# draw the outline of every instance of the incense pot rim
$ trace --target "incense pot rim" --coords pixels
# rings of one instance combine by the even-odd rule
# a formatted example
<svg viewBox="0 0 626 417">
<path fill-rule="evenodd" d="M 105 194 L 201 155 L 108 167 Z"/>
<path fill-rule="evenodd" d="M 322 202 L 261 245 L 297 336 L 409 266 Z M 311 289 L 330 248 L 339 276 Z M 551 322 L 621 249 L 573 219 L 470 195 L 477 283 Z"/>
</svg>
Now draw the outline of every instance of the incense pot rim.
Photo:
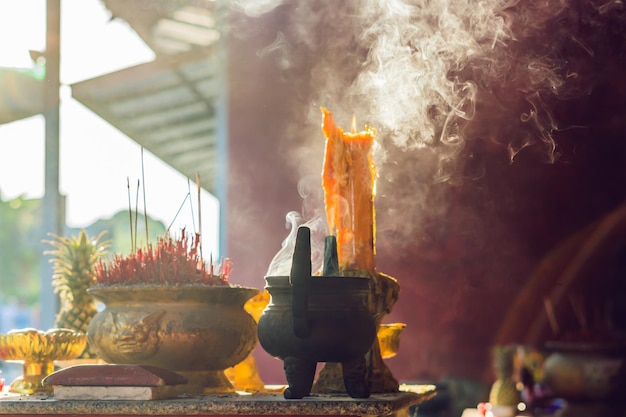
<svg viewBox="0 0 626 417">
<path fill-rule="evenodd" d="M 259 293 L 259 289 L 235 285 L 221 286 L 215 286 L 200 284 L 170 285 L 161 285 L 147 284 L 145 285 L 135 285 L 99 286 L 88 289 L 88 293 L 104 303 L 109 303 L 135 301 L 144 302 L 148 301 L 159 302 L 174 302 L 179 301 L 204 303 L 209 302 L 220 304 L 225 303 L 232 303 L 243 306 L 247 300 Z"/>
<path fill-rule="evenodd" d="M 309 281 L 309 283 L 315 287 L 362 287 L 365 289 L 369 288 L 371 278 L 363 276 L 335 276 L 311 275 Z M 290 276 L 282 275 L 271 275 L 269 276 L 265 276 L 266 283 L 274 287 L 288 286 L 292 286 L 292 284 Z"/>
</svg>

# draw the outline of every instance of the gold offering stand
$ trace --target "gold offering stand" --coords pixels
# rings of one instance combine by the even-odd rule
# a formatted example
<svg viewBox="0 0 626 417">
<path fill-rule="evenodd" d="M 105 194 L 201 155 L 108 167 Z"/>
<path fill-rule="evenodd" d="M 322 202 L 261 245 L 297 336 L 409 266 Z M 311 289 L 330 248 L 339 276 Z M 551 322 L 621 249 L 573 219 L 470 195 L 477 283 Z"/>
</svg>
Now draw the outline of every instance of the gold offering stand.
<svg viewBox="0 0 626 417">
<path fill-rule="evenodd" d="M 54 371 L 54 361 L 75 359 L 83 352 L 87 345 L 87 336 L 83 333 L 68 329 L 51 329 L 46 332 L 30 328 L 12 330 L 5 335 L 0 335 L 0 358 L 7 361 L 23 362 L 23 374 L 15 379 L 10 385 L 9 392 L 24 394 L 31 394 L 50 391 L 51 387 L 42 386 L 42 380 Z"/>
</svg>

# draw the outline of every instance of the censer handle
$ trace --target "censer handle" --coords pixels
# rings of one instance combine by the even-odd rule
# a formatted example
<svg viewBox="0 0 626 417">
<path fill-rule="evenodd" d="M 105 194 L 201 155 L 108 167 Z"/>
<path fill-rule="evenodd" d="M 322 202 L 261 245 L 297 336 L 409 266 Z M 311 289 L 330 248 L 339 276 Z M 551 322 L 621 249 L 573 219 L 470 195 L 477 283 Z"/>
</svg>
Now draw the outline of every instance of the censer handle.
<svg viewBox="0 0 626 417">
<path fill-rule="evenodd" d="M 302 338 L 306 338 L 309 334 L 308 311 L 308 295 L 312 269 L 311 262 L 311 253 L 310 230 L 307 226 L 299 226 L 297 233 L 290 274 L 290 279 L 292 294 L 292 313 L 294 332 L 297 337 Z"/>
</svg>

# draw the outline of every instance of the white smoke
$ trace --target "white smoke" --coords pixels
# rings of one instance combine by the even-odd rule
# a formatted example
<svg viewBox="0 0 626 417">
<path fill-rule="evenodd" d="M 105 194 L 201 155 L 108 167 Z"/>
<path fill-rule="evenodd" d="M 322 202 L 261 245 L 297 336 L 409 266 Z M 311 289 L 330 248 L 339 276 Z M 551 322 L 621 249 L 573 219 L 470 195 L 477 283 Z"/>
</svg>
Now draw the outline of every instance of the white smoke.
<svg viewBox="0 0 626 417">
<path fill-rule="evenodd" d="M 318 217 L 305 221 L 302 215 L 295 211 L 291 211 L 286 216 L 286 228 L 289 229 L 289 233 L 282 243 L 281 248 L 271 261 L 267 271 L 266 276 L 289 276 L 291 268 L 296 236 L 298 227 L 303 226 L 308 227 L 311 232 L 311 256 L 312 274 L 316 274 L 323 267 L 323 257 L 324 253 L 323 240 L 326 233 L 326 225 L 325 221 L 322 217 Z"/>
<path fill-rule="evenodd" d="M 283 3 L 283 0 L 230 0 L 229 4 L 232 8 L 249 16 L 254 17 L 258 17 L 270 12 Z"/>
<path fill-rule="evenodd" d="M 476 90 L 475 82 L 448 76 L 451 71 L 460 71 L 468 60 L 511 38 L 503 16 L 496 12 L 511 4 L 497 0 L 470 2 L 460 0 L 452 1 L 363 0 L 355 2 L 299 2 L 291 14 L 292 35 L 278 34 L 277 41 L 268 47 L 268 52 L 275 51 L 278 45 L 291 52 L 292 59 L 298 61 L 297 49 L 304 47 L 314 55 L 310 69 L 316 91 L 312 91 L 312 101 L 325 102 L 335 112 L 348 114 L 355 112 L 369 124 L 387 132 L 396 144 L 410 148 L 423 146 L 438 141 L 452 145 L 458 144 L 460 134 L 455 123 L 456 119 L 467 120 L 473 119 Z M 272 9 L 283 2 L 273 1 Z"/>
<path fill-rule="evenodd" d="M 362 121 L 378 129 L 380 142 L 387 141 L 405 150 L 427 147 L 435 148 L 442 164 L 437 176 L 444 180 L 454 173 L 452 163 L 468 139 L 468 129 L 478 139 L 499 143 L 508 150 L 511 161 L 520 150 L 532 145 L 539 145 L 547 161 L 554 162 L 559 154 L 553 133 L 568 126 L 560 126 L 552 113 L 550 100 L 561 100 L 588 94 L 592 84 L 580 74 L 594 57 L 596 46 L 585 39 L 587 28 L 581 30 L 578 26 L 587 19 L 608 19 L 625 8 L 621 0 L 555 0 L 550 2 L 535 0 L 358 0 L 346 1 L 324 0 L 234 0 L 237 9 L 256 17 L 267 11 L 275 11 L 282 6 L 286 11 L 274 42 L 258 55 L 274 59 L 293 84 L 298 84 L 309 101 L 311 121 L 318 122 L 320 104 L 332 110 L 338 120 L 348 120 L 354 113 Z"/>
<path fill-rule="evenodd" d="M 566 101 L 589 95 L 597 82 L 623 72 L 611 55 L 623 53 L 626 28 L 626 8 L 622 0 L 329 0 L 234 0 L 236 9 L 256 18 L 268 11 L 280 15 L 275 40 L 257 54 L 263 59 L 272 60 L 308 111 L 311 125 L 320 126 L 319 106 L 329 107 L 340 125 L 345 126 L 355 113 L 360 125 L 367 124 L 378 129 L 376 160 L 383 184 L 378 185 L 381 197 L 393 198 L 393 206 L 434 207 L 433 201 L 424 201 L 424 180 L 443 181 L 480 175 L 480 166 L 468 174 L 466 149 L 472 140 L 507 150 L 511 164 L 520 152 L 532 152 L 546 162 L 555 163 L 562 152 L 555 138 L 561 131 L 579 127 L 573 119 L 566 124 L 558 118 L 554 109 Z M 305 173 L 319 172 L 322 162 L 299 157 L 303 151 L 296 150 L 295 164 L 317 163 Z M 322 146 L 321 132 L 317 129 L 310 139 L 314 149 Z M 410 227 L 403 226 L 402 233 L 411 233 Z M 386 159 L 387 153 L 393 153 L 394 159 Z M 414 170 L 407 176 L 408 164 Z M 398 224 L 405 224 L 398 213 Z M 400 195 L 400 185 L 407 195 Z"/>
</svg>

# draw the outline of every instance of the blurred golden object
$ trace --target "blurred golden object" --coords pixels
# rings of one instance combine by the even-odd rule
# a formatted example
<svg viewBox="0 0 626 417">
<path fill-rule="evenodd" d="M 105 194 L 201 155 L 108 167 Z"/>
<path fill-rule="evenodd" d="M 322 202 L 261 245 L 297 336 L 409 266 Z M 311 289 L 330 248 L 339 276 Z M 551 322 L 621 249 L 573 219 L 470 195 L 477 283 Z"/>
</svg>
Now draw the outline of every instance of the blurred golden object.
<svg viewBox="0 0 626 417">
<path fill-rule="evenodd" d="M 38 392 L 50 391 L 52 387 L 44 387 L 41 382 L 43 378 L 54 371 L 54 361 L 74 359 L 81 355 L 87 345 L 87 335 L 81 332 L 61 328 L 45 331 L 29 328 L 12 330 L 5 335 L 0 335 L 0 358 L 7 361 L 23 361 L 23 375 L 17 378 L 11 383 L 9 391 L 22 394 L 32 394 Z"/>
<path fill-rule="evenodd" d="M 255 393 L 264 392 L 265 386 L 259 375 L 255 359 L 250 353 L 243 361 L 232 367 L 225 370 L 225 375 L 234 387 L 236 391 L 241 391 Z"/>
<path fill-rule="evenodd" d="M 264 390 L 265 386 L 259 375 L 255 360 L 251 352 L 243 361 L 233 367 L 226 369 L 225 374 L 236 390 L 252 392 L 259 392 Z M 269 304 L 270 295 L 268 291 L 264 290 L 246 302 L 244 306 L 245 311 L 251 315 L 257 323 L 268 302 Z"/>
<path fill-rule="evenodd" d="M 395 356 L 399 350 L 400 338 L 402 332 L 406 326 L 406 323 L 392 323 L 388 324 L 380 324 L 377 334 L 379 342 L 381 355 L 384 360 Z"/>
<path fill-rule="evenodd" d="M 244 308 L 254 319 L 257 323 L 263 311 L 269 302 L 270 298 L 270 294 L 266 289 L 256 295 L 245 303 Z"/>
</svg>

